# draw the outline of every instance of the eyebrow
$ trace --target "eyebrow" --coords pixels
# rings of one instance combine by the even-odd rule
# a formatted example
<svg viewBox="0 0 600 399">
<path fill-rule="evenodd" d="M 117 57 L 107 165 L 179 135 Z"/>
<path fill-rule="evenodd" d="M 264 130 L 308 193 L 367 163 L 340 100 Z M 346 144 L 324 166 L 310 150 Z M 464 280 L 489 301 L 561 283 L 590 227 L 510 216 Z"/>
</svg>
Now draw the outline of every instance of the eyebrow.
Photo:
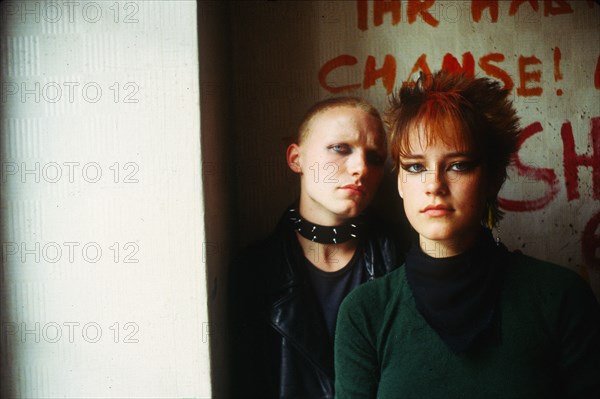
<svg viewBox="0 0 600 399">
<path fill-rule="evenodd" d="M 472 157 L 476 156 L 472 153 L 466 152 L 453 152 L 455 153 L 450 153 L 445 155 L 444 158 L 448 158 L 467 157 Z M 400 155 L 400 158 L 409 159 L 424 159 L 426 155 L 422 154 L 406 154 L 404 155 Z"/>
</svg>

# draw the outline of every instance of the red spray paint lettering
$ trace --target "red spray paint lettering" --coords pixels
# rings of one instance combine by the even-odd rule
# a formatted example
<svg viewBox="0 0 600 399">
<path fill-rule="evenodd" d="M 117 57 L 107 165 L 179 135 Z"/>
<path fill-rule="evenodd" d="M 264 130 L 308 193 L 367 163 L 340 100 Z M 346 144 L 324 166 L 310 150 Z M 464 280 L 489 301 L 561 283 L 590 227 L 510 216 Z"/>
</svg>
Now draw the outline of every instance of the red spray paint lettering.
<svg viewBox="0 0 600 399">
<path fill-rule="evenodd" d="M 541 86 L 528 86 L 529 82 L 541 82 L 541 70 L 537 69 L 529 72 L 525 69 L 530 65 L 540 65 L 543 63 L 537 57 L 533 56 L 528 57 L 520 56 L 518 61 L 519 69 L 520 85 L 517 89 L 517 94 L 524 97 L 539 96 L 544 92 Z"/>
<path fill-rule="evenodd" d="M 402 10 L 400 0 L 356 0 L 357 20 L 358 30 L 365 31 L 369 29 L 369 10 L 372 9 L 372 19 L 374 28 L 384 24 L 384 20 L 389 21 L 393 27 L 402 21 Z M 406 19 L 410 25 L 420 19 L 428 25 L 435 28 L 440 24 L 440 20 L 435 16 L 439 13 L 443 13 L 445 8 L 452 8 L 453 12 L 461 13 L 462 6 L 469 3 L 463 2 L 449 2 L 430 0 L 407 0 Z M 471 0 L 470 9 L 465 12 L 470 14 L 472 20 L 477 23 L 486 22 L 497 23 L 502 9 L 510 2 L 495 0 Z M 543 16 L 548 17 L 574 13 L 573 9 L 569 3 L 563 0 L 543 0 Z M 509 5 L 508 16 L 515 17 L 521 10 L 526 2 L 534 12 L 539 12 L 539 0 L 512 0 Z M 588 0 L 588 7 L 594 7 L 593 0 Z M 489 18 L 482 17 L 489 14 Z"/>
<path fill-rule="evenodd" d="M 372 2 L 373 6 L 373 23 L 375 27 L 381 26 L 384 22 L 384 15 L 390 14 L 391 23 L 394 26 L 401 22 L 401 4 L 399 0 L 378 0 Z M 407 9 L 407 19 L 409 24 L 414 24 L 417 20 L 419 16 L 424 22 L 433 27 L 438 27 L 439 21 L 427 10 L 435 4 L 435 0 L 408 0 Z M 357 10 L 357 15 L 358 19 L 357 23 L 358 29 L 365 32 L 368 28 L 369 1 L 365 0 L 356 0 Z"/>
<path fill-rule="evenodd" d="M 547 168 L 538 168 L 524 164 L 516 152 L 514 162 L 518 175 L 527 177 L 533 180 L 545 182 L 548 187 L 547 191 L 542 197 L 532 200 L 511 200 L 498 198 L 498 202 L 501 208 L 509 211 L 520 212 L 527 212 L 541 209 L 548 205 L 556 196 L 559 191 L 559 181 L 553 169 Z M 518 147 L 519 149 L 528 138 L 542 131 L 544 131 L 540 122 L 535 122 L 523 129 L 519 137 Z"/>
<path fill-rule="evenodd" d="M 330 75 L 340 68 L 354 67 L 360 62 L 357 58 L 348 54 L 342 54 L 324 63 L 318 73 L 319 84 L 326 90 L 334 94 L 346 91 L 350 91 L 361 87 L 365 89 L 373 87 L 379 79 L 383 82 L 387 95 L 391 93 L 396 83 L 397 69 L 397 62 L 394 56 L 386 54 L 379 68 L 377 60 L 373 55 L 368 55 L 363 68 L 363 81 L 339 85 L 334 84 L 328 80 Z M 535 56 L 520 56 L 518 60 L 518 70 L 519 74 L 517 91 L 517 95 L 524 97 L 542 96 L 543 88 L 539 85 L 542 81 L 542 61 Z M 511 92 L 516 82 L 504 69 L 497 65 L 505 60 L 505 56 L 500 53 L 489 53 L 479 59 L 478 66 L 489 76 L 498 79 L 504 83 L 504 87 Z M 475 76 L 475 59 L 471 52 L 467 52 L 462 55 L 462 64 L 450 53 L 445 54 L 442 63 L 442 69 L 453 71 L 462 71 L 471 76 Z M 421 54 L 412 67 L 406 79 L 401 83 L 405 84 L 412 80 L 414 74 L 422 72 L 426 75 L 431 75 L 431 69 L 428 63 L 426 54 Z"/>
<path fill-rule="evenodd" d="M 571 123 L 567 121 L 562 125 L 561 132 L 561 136 L 563 143 L 563 162 L 568 202 L 580 198 L 579 190 L 578 167 L 583 166 L 592 167 L 592 185 L 593 189 L 592 196 L 594 200 L 600 200 L 600 117 L 596 117 L 591 119 L 591 130 L 590 134 L 592 150 L 592 155 L 587 155 L 577 154 L 575 150 L 575 146 Z"/>
<path fill-rule="evenodd" d="M 560 48 L 557 47 L 553 49 L 554 53 L 553 55 L 554 61 L 554 76 L 555 82 L 557 82 L 563 79 L 563 74 L 562 74 L 560 69 L 561 53 Z M 562 89 L 557 89 L 556 94 L 561 97 L 563 93 Z"/>
</svg>

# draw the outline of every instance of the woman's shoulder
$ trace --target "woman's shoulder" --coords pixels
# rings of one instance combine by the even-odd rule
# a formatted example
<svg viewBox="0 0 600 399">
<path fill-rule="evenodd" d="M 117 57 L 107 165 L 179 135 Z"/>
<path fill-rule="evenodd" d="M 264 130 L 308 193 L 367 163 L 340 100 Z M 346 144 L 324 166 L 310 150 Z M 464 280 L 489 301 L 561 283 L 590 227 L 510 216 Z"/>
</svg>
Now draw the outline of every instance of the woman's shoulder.
<svg viewBox="0 0 600 399">
<path fill-rule="evenodd" d="M 366 336 L 375 337 L 389 318 L 391 313 L 394 314 L 393 309 L 397 309 L 402 299 L 402 293 L 406 287 L 404 268 L 403 266 L 385 275 L 367 282 L 356 288 L 346 296 L 340 307 L 338 318 L 338 331 L 343 335 L 348 334 L 352 331 L 360 330 Z"/>
<path fill-rule="evenodd" d="M 519 252 L 511 252 L 509 255 L 511 269 L 510 272 L 517 275 L 522 279 L 533 280 L 544 284 L 555 283 L 560 285 L 581 284 L 585 284 L 581 276 L 575 271 L 551 262 L 529 256 Z"/>
<path fill-rule="evenodd" d="M 519 293 L 528 296 L 543 307 L 558 310 L 568 308 L 586 308 L 591 310 L 600 309 L 596 298 L 589 284 L 574 270 L 546 261 L 522 254 L 512 252 L 509 256 L 510 263 L 506 277 L 508 281 L 507 287 L 511 290 L 512 295 Z"/>
<path fill-rule="evenodd" d="M 356 307 L 365 306 L 372 309 L 376 307 L 379 308 L 381 304 L 385 304 L 389 303 L 400 294 L 401 288 L 405 282 L 405 278 L 404 267 L 400 267 L 383 276 L 376 278 L 361 285 L 348 294 L 343 303 L 349 303 L 345 306 L 351 306 Z"/>
</svg>

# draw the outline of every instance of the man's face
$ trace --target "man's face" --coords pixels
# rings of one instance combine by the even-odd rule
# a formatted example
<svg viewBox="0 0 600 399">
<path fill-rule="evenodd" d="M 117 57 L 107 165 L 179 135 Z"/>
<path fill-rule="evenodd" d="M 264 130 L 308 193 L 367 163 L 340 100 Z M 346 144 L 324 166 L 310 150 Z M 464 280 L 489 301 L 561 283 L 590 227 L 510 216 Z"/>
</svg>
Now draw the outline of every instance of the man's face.
<svg viewBox="0 0 600 399">
<path fill-rule="evenodd" d="M 312 222 L 324 225 L 337 225 L 361 213 L 371 201 L 383 177 L 386 154 L 386 140 L 377 119 L 359 108 L 350 106 L 341 106 L 326 110 L 316 115 L 308 126 L 309 132 L 300 145 L 292 144 L 288 149 L 288 163 L 293 170 L 301 175 L 300 215 Z"/>
</svg>

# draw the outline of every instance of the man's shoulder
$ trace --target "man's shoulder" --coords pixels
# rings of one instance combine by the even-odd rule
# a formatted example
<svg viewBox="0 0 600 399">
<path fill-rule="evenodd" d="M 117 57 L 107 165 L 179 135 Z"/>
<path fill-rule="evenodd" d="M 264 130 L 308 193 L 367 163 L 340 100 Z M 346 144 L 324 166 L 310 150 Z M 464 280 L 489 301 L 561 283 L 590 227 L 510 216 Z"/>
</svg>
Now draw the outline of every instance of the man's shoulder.
<svg viewBox="0 0 600 399">
<path fill-rule="evenodd" d="M 248 260 L 263 259 L 265 254 L 269 254 L 273 255 L 276 251 L 282 251 L 285 246 L 285 242 L 289 237 L 288 231 L 287 231 L 283 215 L 282 216 L 276 226 L 266 235 L 245 245 L 237 254 L 237 258 L 244 258 Z"/>
<path fill-rule="evenodd" d="M 273 252 L 282 247 L 283 241 L 282 243 L 283 238 L 280 234 L 276 234 L 275 230 L 268 235 L 268 236 L 252 242 L 247 245 L 242 249 L 238 252 L 238 257 L 242 257 L 248 259 L 252 259 L 264 257 L 263 256 L 268 253 L 273 254 Z"/>
<path fill-rule="evenodd" d="M 253 290 L 272 291 L 292 280 L 297 272 L 293 260 L 294 254 L 293 245 L 290 232 L 280 221 L 274 230 L 264 238 L 250 243 L 237 253 L 234 259 L 231 271 L 231 277 L 239 283 Z"/>
</svg>

